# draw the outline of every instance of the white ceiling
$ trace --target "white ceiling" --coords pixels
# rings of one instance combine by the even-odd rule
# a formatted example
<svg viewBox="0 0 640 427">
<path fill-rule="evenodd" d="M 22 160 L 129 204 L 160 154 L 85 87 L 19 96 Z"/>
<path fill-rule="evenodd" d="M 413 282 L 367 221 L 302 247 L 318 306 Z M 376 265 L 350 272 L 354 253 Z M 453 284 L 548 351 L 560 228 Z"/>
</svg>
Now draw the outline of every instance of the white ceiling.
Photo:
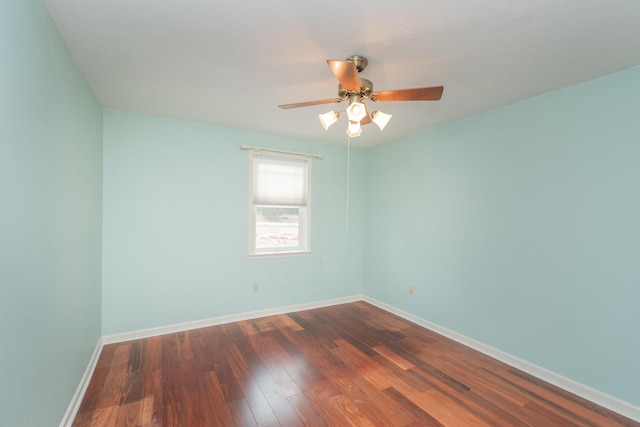
<svg viewBox="0 0 640 427">
<path fill-rule="evenodd" d="M 253 0 L 43 0 L 100 102 L 106 107 L 336 143 L 346 143 L 346 117 L 325 132 L 316 116 L 333 108 L 343 109 L 346 103 L 282 110 L 276 105 L 337 97 L 337 83 L 325 59 L 345 59 L 355 53 L 367 57 L 370 64 L 361 75 L 373 81 L 375 91 L 441 85 L 445 87 L 441 102 L 386 102 L 368 106 L 394 115 L 383 133 L 375 125 L 365 126 L 362 136 L 351 141 L 361 146 L 381 144 L 424 129 L 640 64 L 640 1 L 636 0 L 353 0 L 349 1 Z"/>
</svg>

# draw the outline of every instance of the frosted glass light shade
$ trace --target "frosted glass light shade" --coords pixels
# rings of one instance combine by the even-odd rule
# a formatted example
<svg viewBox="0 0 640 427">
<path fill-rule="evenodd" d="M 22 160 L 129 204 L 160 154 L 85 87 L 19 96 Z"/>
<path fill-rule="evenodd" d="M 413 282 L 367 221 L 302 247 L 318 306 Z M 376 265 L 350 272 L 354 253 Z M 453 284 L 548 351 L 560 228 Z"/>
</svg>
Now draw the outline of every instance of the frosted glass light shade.
<svg viewBox="0 0 640 427">
<path fill-rule="evenodd" d="M 366 108 L 364 104 L 359 102 L 352 102 L 346 110 L 348 116 L 350 121 L 358 122 L 365 117 L 366 113 Z"/>
<path fill-rule="evenodd" d="M 376 111 L 372 113 L 372 121 L 381 129 L 379 130 L 383 130 L 388 123 L 392 116 L 392 115 L 384 113 L 380 111 Z"/>
<path fill-rule="evenodd" d="M 358 137 L 362 133 L 362 129 L 359 121 L 349 121 L 349 123 L 348 128 L 346 132 L 349 137 Z"/>
<path fill-rule="evenodd" d="M 338 120 L 339 114 L 335 111 L 331 111 L 323 114 L 319 114 L 319 119 L 324 129 L 326 130 L 333 124 Z"/>
</svg>

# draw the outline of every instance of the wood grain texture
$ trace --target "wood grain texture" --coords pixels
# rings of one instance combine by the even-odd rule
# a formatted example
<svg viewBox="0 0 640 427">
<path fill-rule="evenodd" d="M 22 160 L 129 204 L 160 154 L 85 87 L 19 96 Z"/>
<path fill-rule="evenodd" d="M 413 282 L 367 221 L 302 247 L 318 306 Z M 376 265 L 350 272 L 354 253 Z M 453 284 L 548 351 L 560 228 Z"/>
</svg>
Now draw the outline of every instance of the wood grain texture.
<svg viewBox="0 0 640 427">
<path fill-rule="evenodd" d="M 141 426 L 145 427 L 176 426 L 586 426 L 640 426 L 635 422 L 462 345 L 364 302 L 340 305 L 238 322 L 105 346 L 74 422 L 73 426 Z"/>
</svg>

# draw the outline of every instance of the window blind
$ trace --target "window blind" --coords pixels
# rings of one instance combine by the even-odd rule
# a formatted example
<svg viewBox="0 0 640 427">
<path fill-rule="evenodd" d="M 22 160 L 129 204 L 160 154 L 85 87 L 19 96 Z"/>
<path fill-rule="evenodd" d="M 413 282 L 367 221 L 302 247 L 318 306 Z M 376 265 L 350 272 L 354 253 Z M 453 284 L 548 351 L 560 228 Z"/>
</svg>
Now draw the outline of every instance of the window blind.
<svg viewBox="0 0 640 427">
<path fill-rule="evenodd" d="M 307 170 L 308 164 L 306 159 L 287 159 L 285 160 L 273 157 L 259 155 L 255 155 L 254 160 L 253 191 L 254 205 L 297 206 L 306 206 L 307 200 Z"/>
</svg>

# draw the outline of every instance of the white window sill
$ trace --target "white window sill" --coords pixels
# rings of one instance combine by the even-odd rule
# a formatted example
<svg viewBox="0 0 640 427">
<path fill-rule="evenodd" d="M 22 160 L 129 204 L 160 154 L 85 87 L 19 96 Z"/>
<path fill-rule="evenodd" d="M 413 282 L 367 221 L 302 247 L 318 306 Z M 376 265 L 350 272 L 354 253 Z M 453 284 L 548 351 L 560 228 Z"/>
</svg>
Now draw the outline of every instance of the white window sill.
<svg viewBox="0 0 640 427">
<path fill-rule="evenodd" d="M 251 259 L 272 258 L 289 257 L 306 256 L 311 254 L 310 250 L 303 252 L 271 252 L 265 253 L 249 254 L 249 258 Z"/>
</svg>

